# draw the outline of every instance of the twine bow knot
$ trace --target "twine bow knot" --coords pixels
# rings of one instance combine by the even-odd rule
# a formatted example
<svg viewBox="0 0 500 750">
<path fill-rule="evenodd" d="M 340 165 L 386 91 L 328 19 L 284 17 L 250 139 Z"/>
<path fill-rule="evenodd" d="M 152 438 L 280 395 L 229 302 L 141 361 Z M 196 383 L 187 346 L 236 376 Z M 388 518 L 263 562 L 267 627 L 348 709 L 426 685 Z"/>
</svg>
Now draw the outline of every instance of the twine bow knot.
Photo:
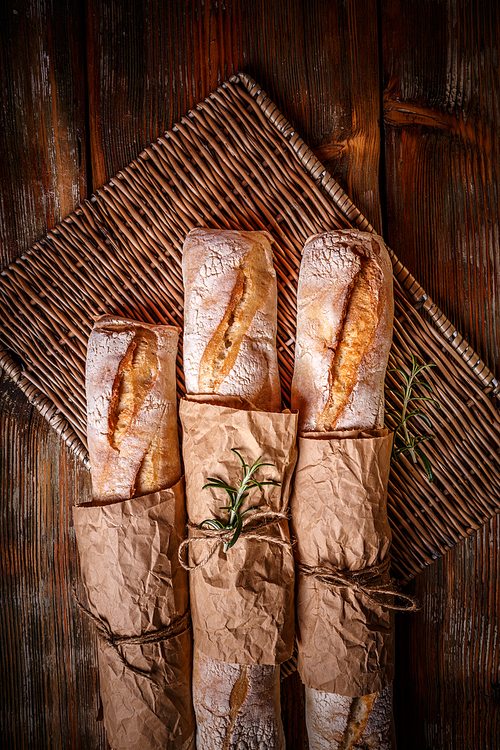
<svg viewBox="0 0 500 750">
<path fill-rule="evenodd" d="M 153 680 L 150 673 L 131 664 L 126 660 L 119 646 L 128 645 L 140 645 L 158 643 L 165 640 L 168 640 L 185 632 L 191 626 L 191 620 L 189 611 L 169 624 L 156 630 L 145 632 L 137 635 L 125 636 L 120 636 L 114 633 L 107 622 L 98 616 L 94 615 L 89 609 L 82 604 L 73 588 L 74 596 L 78 607 L 95 626 L 99 638 L 113 649 L 125 668 L 130 671 L 151 681 Z"/>
<path fill-rule="evenodd" d="M 207 564 L 219 547 L 230 541 L 234 533 L 234 530 L 217 529 L 200 527 L 189 522 L 188 529 L 192 532 L 197 532 L 198 536 L 190 536 L 181 542 L 178 552 L 179 561 L 184 570 L 192 571 Z M 291 541 L 265 533 L 265 529 L 276 524 L 283 519 L 288 520 L 287 513 L 278 511 L 266 510 L 259 510 L 243 518 L 241 536 L 245 538 L 268 542 L 283 547 L 291 547 Z M 190 566 L 184 559 L 185 552 L 189 547 L 201 543 L 208 545 L 208 550 L 204 557 L 196 564 Z"/>
<path fill-rule="evenodd" d="M 345 586 L 356 592 L 362 593 L 374 603 L 385 608 L 398 611 L 410 612 L 419 610 L 420 606 L 415 598 L 409 595 L 401 593 L 397 590 L 397 582 L 391 578 L 384 583 L 384 576 L 388 573 L 390 566 L 390 559 L 388 555 L 384 561 L 377 565 L 370 566 L 363 569 L 354 571 L 348 570 L 342 570 L 333 566 L 312 566 L 302 563 L 298 563 L 297 568 L 299 572 L 306 576 L 312 576 L 316 580 L 331 588 Z M 400 604 L 393 603 L 393 597 L 404 602 Z"/>
</svg>

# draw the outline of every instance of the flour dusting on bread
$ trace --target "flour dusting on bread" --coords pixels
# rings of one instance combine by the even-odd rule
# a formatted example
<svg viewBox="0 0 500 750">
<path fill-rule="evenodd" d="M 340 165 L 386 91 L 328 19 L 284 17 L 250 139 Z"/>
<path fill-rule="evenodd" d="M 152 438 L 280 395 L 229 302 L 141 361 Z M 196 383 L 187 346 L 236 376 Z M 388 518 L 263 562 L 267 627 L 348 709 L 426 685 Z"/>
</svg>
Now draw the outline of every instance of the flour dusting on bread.
<svg viewBox="0 0 500 750">
<path fill-rule="evenodd" d="M 175 367 L 179 329 L 171 326 L 155 326 L 107 315 L 97 321 L 89 338 L 86 371 L 87 415 L 87 433 L 92 474 L 92 492 L 94 501 L 112 502 L 154 492 L 174 485 L 180 477 L 181 471 L 177 426 L 176 379 Z"/>
<path fill-rule="evenodd" d="M 298 286 L 296 355 L 292 392 L 292 406 L 299 410 L 301 431 L 357 429 L 369 424 L 377 427 L 383 425 L 383 384 L 392 337 L 393 300 L 392 295 L 392 265 L 383 240 L 375 235 L 354 230 L 338 230 L 311 237 L 304 247 Z"/>
<path fill-rule="evenodd" d="M 280 394 L 276 350 L 276 315 L 277 301 L 276 280 L 269 234 L 265 232 L 248 232 L 232 230 L 213 230 L 198 228 L 188 233 L 183 248 L 183 272 L 185 291 L 184 366 L 187 393 L 218 393 L 224 395 L 239 394 L 258 407 L 276 411 L 280 409 Z"/>
</svg>

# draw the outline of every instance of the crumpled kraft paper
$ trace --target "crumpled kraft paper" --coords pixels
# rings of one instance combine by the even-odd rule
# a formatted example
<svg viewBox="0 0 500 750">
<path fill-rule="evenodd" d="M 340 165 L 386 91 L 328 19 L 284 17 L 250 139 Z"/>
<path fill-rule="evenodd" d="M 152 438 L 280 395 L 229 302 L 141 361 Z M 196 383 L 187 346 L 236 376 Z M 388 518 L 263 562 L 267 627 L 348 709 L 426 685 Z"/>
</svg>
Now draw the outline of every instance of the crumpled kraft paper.
<svg viewBox="0 0 500 750">
<path fill-rule="evenodd" d="M 247 539 L 242 535 L 231 549 L 224 553 L 221 545 L 206 564 L 190 573 L 191 610 L 195 645 L 203 653 L 217 660 L 240 664 L 275 665 L 287 660 L 292 655 L 294 636 L 294 570 L 293 551 L 289 544 L 282 546 L 263 540 Z M 189 521 L 196 525 L 209 518 L 227 519 L 227 513 L 219 508 L 228 505 L 228 496 L 223 490 L 203 487 L 209 477 L 221 478 L 233 487 L 242 477 L 242 467 L 232 448 L 239 450 L 247 464 L 251 464 L 260 456 L 275 467 L 263 467 L 256 475 L 257 479 L 273 479 L 281 482 L 281 487 L 265 486 L 263 494 L 257 489 L 252 489 L 241 510 L 256 505 L 275 511 L 287 511 L 291 479 L 296 459 L 297 414 L 275 413 L 237 409 L 206 403 L 183 400 L 180 405 L 180 414 L 183 430 L 183 455 L 186 477 L 186 498 Z M 288 520 L 283 519 L 263 530 L 265 534 L 289 542 Z M 190 545 L 190 564 L 194 565 L 206 555 L 206 543 Z M 190 534 L 195 537 L 199 535 L 196 531 Z"/>
<path fill-rule="evenodd" d="M 391 534 L 387 516 L 387 489 L 393 436 L 386 430 L 373 430 L 362 433 L 323 433 L 310 433 L 299 439 L 299 454 L 291 502 L 293 532 L 296 538 L 295 557 L 297 562 L 312 566 L 333 566 L 341 570 L 355 571 L 381 563 L 389 553 Z M 303 683 L 313 689 L 354 697 L 366 695 L 380 690 L 392 681 L 394 674 L 394 612 L 372 602 L 364 593 L 354 591 L 347 586 L 330 587 L 310 576 L 298 573 L 296 600 L 298 653 L 298 669 Z"/>
<path fill-rule="evenodd" d="M 73 509 L 74 526 L 79 550 L 82 576 L 87 594 L 90 612 L 107 623 L 114 635 L 129 636 L 150 632 L 169 625 L 187 613 L 189 603 L 187 575 L 178 562 L 178 548 L 185 535 L 184 481 L 180 480 L 174 487 L 134 499 L 103 506 L 78 506 Z M 113 750 L 187 750 L 194 747 L 194 716 L 191 697 L 192 643 L 191 628 L 184 626 L 177 635 L 157 643 L 136 645 L 126 644 L 119 647 L 127 663 L 149 673 L 150 678 L 134 673 L 124 665 L 113 647 L 99 638 L 98 647 L 101 698 L 108 739 Z"/>
</svg>

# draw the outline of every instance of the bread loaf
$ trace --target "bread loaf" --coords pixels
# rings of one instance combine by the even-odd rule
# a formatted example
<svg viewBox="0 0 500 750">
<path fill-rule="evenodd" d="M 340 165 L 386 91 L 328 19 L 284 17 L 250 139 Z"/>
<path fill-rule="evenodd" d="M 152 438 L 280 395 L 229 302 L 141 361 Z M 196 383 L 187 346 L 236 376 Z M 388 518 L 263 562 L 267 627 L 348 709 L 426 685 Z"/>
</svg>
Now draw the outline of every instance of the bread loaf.
<svg viewBox="0 0 500 750">
<path fill-rule="evenodd" d="M 104 724 L 110 745 L 117 750 L 129 750 L 131 746 L 147 750 L 193 750 L 195 726 L 191 695 L 192 639 L 188 610 L 189 600 L 187 575 L 178 561 L 178 551 L 186 530 L 185 501 L 178 440 L 175 366 L 179 329 L 169 326 L 154 326 L 106 315 L 98 320 L 89 338 L 86 375 L 89 449 L 93 495 L 92 504 L 74 508 L 74 524 L 80 557 L 80 564 L 91 618 L 101 624 L 98 632 L 109 632 L 121 640 L 119 648 L 107 639 L 98 639 L 99 672 Z"/>
<path fill-rule="evenodd" d="M 220 394 L 217 400 L 218 405 L 235 406 L 235 397 L 245 399 L 261 410 L 279 411 L 281 398 L 276 350 L 277 304 L 276 281 L 269 235 L 264 232 L 221 231 L 195 228 L 186 238 L 183 249 L 183 271 L 185 290 L 184 366 L 187 393 L 207 395 L 207 401 L 211 401 L 209 394 Z M 265 747 L 269 750 L 284 750 L 284 736 L 280 713 L 279 686 L 280 668 L 270 666 L 245 666 L 223 662 L 202 654 L 195 645 L 193 667 L 193 699 L 197 724 L 196 747 L 200 750 L 236 750 L 241 747 Z"/>
<path fill-rule="evenodd" d="M 299 428 L 302 432 L 353 429 L 382 426 L 384 417 L 384 380 L 392 337 L 393 300 L 392 291 L 392 265 L 382 237 L 354 230 L 338 230 L 310 237 L 304 247 L 298 287 L 296 352 L 292 392 L 292 408 L 299 410 Z"/>
<path fill-rule="evenodd" d="M 309 750 L 395 750 L 394 727 L 392 717 L 392 684 L 376 693 L 354 699 L 346 696 L 305 688 L 305 708 L 309 746 Z"/>
<path fill-rule="evenodd" d="M 240 395 L 259 408 L 277 412 L 280 407 L 280 395 L 276 348 L 277 306 L 276 276 L 274 270 L 270 236 L 265 232 L 214 230 L 199 228 L 191 231 L 184 241 L 182 262 L 185 293 L 184 367 L 187 394 L 205 394 Z"/>
<path fill-rule="evenodd" d="M 292 407 L 299 410 L 299 425 L 303 433 L 379 428 L 384 424 L 384 380 L 392 337 L 393 303 L 391 262 L 382 237 L 354 230 L 338 230 L 310 237 L 304 248 L 299 279 L 295 370 L 292 385 Z M 306 720 L 310 750 L 393 750 L 392 685 L 378 692 L 356 698 L 321 691 L 305 686 Z"/>
<path fill-rule="evenodd" d="M 179 329 L 171 326 L 153 326 L 108 315 L 98 319 L 90 335 L 88 346 L 86 374 L 87 410 L 87 432 L 92 480 L 92 493 L 94 502 L 107 503 L 143 495 L 173 486 L 182 475 L 178 444 L 175 366 Z"/>
</svg>

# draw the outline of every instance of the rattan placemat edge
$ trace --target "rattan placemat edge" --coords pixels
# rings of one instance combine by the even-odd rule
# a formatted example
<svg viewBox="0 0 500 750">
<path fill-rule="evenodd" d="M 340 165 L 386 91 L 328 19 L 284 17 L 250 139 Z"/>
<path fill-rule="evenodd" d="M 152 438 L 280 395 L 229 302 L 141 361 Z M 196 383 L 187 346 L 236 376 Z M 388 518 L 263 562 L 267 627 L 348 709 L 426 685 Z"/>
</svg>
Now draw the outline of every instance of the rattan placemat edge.
<svg viewBox="0 0 500 750">
<path fill-rule="evenodd" d="M 24 394 L 32 405 L 39 411 L 41 415 L 63 440 L 68 447 L 82 463 L 88 467 L 89 461 L 86 447 L 61 411 L 61 405 L 57 405 L 26 377 L 26 373 L 21 366 L 16 363 L 6 348 L 0 347 L 0 367 L 4 372 Z"/>
</svg>

